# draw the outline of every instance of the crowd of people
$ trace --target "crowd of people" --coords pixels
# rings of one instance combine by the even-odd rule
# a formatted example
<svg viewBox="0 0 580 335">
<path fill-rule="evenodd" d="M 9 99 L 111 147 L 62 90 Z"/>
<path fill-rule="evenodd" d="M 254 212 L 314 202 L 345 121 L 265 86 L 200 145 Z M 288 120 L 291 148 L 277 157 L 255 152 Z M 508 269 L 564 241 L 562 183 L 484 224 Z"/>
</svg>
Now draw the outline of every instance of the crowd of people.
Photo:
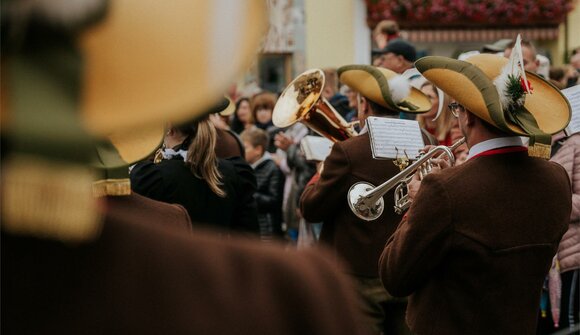
<svg viewBox="0 0 580 335">
<path fill-rule="evenodd" d="M 127 115 L 140 104 L 130 99 L 98 122 L 83 115 L 95 98 L 113 102 L 117 95 L 103 94 L 98 89 L 123 88 L 127 77 L 143 84 L 136 60 L 118 77 L 107 68 L 127 55 L 101 63 L 89 41 L 114 41 L 117 21 L 158 13 L 165 7 L 159 3 L 136 13 L 116 3 L 103 2 L 66 27 L 44 10 L 13 5 L 3 8 L 3 63 L 9 75 L 2 78 L 2 104 L 11 122 L 3 128 L 2 331 L 8 334 L 65 333 L 214 334 L 545 334 L 580 323 L 578 291 L 580 267 L 580 134 L 564 133 L 573 112 L 560 90 L 579 84 L 580 50 L 575 49 L 567 66 L 542 68 L 543 59 L 529 40 L 502 40 L 455 59 L 438 56 L 418 58 L 416 48 L 402 37 L 395 21 L 381 22 L 374 32 L 373 64 L 355 64 L 323 70 L 325 81 L 320 94 L 350 126 L 356 123 L 357 135 L 334 143 L 325 161 L 308 160 L 301 145 L 306 135 L 321 136 L 300 121 L 284 128 L 274 124 L 274 114 L 281 92 L 241 93 L 235 89 L 211 103 L 190 100 L 180 87 L 187 79 L 162 81 L 169 86 L 143 97 L 154 113 Z M 434 146 L 466 142 L 455 149 L 455 166 L 441 156 L 433 158 L 433 172 L 407 180 L 411 208 L 401 216 L 392 210 L 393 189 L 382 195 L 386 209 L 376 220 L 360 217 L 346 203 L 350 187 L 362 181 L 377 186 L 401 171 L 391 160 L 373 159 L 368 123 L 370 117 L 418 120 L 426 153 Z M 185 9 L 173 8 L 165 23 L 186 36 L 191 21 Z M 156 41 L 156 34 L 142 34 L 131 49 L 136 52 Z M 259 34 L 248 27 L 245 43 L 257 46 Z M 192 73 L 204 73 L 204 63 L 184 62 Z M 523 65 L 509 68 L 510 56 L 521 52 Z M 106 76 L 108 85 L 90 86 L 92 77 Z M 300 241 L 314 239 L 317 246 L 305 249 Z M 172 58 L 155 61 L 171 68 Z M 161 94 L 171 91 L 178 104 Z M 248 13 L 264 11 L 260 4 Z M 175 54 L 187 53 L 177 44 Z M 224 94 L 215 88 L 211 96 Z"/>
</svg>

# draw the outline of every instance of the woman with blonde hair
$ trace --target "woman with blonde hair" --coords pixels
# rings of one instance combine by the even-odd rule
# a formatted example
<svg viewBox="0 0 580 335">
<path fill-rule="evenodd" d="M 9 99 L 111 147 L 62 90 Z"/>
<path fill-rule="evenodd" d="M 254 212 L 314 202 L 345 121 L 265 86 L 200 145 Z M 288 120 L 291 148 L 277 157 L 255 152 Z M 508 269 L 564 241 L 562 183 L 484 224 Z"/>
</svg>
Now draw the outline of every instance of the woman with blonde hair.
<svg viewBox="0 0 580 335">
<path fill-rule="evenodd" d="M 459 127 L 457 119 L 451 112 L 447 110 L 450 103 L 450 97 L 431 83 L 427 81 L 421 87 L 421 91 L 428 96 L 432 103 L 432 107 L 430 111 L 426 113 L 417 115 L 416 119 L 419 123 L 420 127 L 424 129 L 434 136 L 440 145 L 450 146 L 456 141 L 463 137 L 462 133 Z M 467 154 L 467 146 L 464 144 L 454 151 L 456 158 L 456 164 L 460 164 L 465 161 Z"/>
<path fill-rule="evenodd" d="M 208 225 L 227 230 L 233 230 L 257 232 L 258 228 L 256 218 L 244 218 L 237 215 L 240 194 L 244 193 L 245 182 L 237 171 L 234 163 L 228 160 L 217 158 L 215 152 L 217 134 L 214 126 L 207 116 L 205 118 L 180 125 L 170 125 L 164 137 L 164 145 L 161 152 L 162 158 L 159 162 L 148 161 L 137 164 L 131 171 L 131 183 L 133 191 L 156 200 L 183 205 L 188 212 L 195 227 L 196 223 Z"/>
<path fill-rule="evenodd" d="M 416 119 L 422 128 L 423 128 L 433 135 L 441 145 L 449 146 L 456 140 L 462 137 L 457 120 L 453 115 L 453 114 L 447 111 L 447 107 L 451 101 L 450 100 L 449 96 L 440 91 L 430 82 L 425 82 L 421 87 L 421 91 L 428 96 L 432 103 L 432 107 L 430 111 L 426 113 L 417 115 Z"/>
</svg>

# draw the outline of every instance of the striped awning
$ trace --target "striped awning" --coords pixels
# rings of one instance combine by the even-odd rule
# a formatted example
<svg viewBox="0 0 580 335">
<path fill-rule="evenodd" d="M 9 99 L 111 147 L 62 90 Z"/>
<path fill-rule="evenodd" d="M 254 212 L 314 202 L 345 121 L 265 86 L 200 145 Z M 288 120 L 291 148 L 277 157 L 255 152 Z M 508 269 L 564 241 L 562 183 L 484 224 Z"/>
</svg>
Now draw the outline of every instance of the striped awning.
<svg viewBox="0 0 580 335">
<path fill-rule="evenodd" d="M 522 34 L 522 37 L 532 40 L 553 40 L 558 38 L 559 32 L 559 27 L 545 27 L 543 28 L 522 28 L 500 29 L 444 29 L 422 30 L 406 30 L 405 33 L 408 40 L 412 42 L 471 42 L 492 41 L 507 38 L 514 38 L 518 34 Z"/>
</svg>

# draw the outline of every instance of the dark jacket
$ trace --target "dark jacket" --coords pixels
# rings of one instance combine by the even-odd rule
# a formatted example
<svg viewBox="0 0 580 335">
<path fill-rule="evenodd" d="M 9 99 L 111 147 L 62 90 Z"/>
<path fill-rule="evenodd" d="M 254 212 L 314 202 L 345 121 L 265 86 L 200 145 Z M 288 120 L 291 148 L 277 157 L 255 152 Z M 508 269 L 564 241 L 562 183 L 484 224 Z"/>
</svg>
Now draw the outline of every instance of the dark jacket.
<svg viewBox="0 0 580 335">
<path fill-rule="evenodd" d="M 541 288 L 561 238 L 566 230 L 571 208 L 571 194 L 569 181 L 564 169 L 556 164 L 528 156 L 526 152 L 518 152 L 476 157 L 461 165 L 426 177 L 408 213 L 407 219 L 403 220 L 384 250 L 380 262 L 381 279 L 386 289 L 392 294 L 398 296 L 410 295 L 407 313 L 407 321 L 411 330 L 418 334 L 535 334 Z"/>
<path fill-rule="evenodd" d="M 260 234 L 263 239 L 270 239 L 274 237 L 283 235 L 281 226 L 282 220 L 282 206 L 284 186 L 285 177 L 274 161 L 268 158 L 257 164 L 258 165 L 254 168 L 257 182 L 257 189 L 254 195 L 257 204 L 258 212 L 258 219 L 260 230 Z"/>
<path fill-rule="evenodd" d="M 131 172 L 131 183 L 133 191 L 150 198 L 161 201 L 180 204 L 186 208 L 193 222 L 208 225 L 222 230 L 258 233 L 258 228 L 255 208 L 242 205 L 253 201 L 252 196 L 253 192 L 247 190 L 254 187 L 249 181 L 253 172 L 248 165 L 242 166 L 237 162 L 222 159 L 218 159 L 218 168 L 223 178 L 223 188 L 226 193 L 226 197 L 222 198 L 213 193 L 205 181 L 194 176 L 189 167 L 185 165 L 180 156 L 173 159 L 164 160 L 157 164 L 150 162 L 143 162 L 136 165 Z M 249 174 L 248 178 L 243 176 Z"/>
<path fill-rule="evenodd" d="M 255 240 L 244 241 L 233 238 L 225 240 L 198 231 L 189 235 L 153 222 L 160 217 L 148 210 L 137 216 L 127 214 L 127 206 L 118 207 L 114 201 L 108 208 L 100 236 L 92 242 L 72 244 L 27 236 L 18 236 L 1 231 L 1 303 L 2 313 L 1 334 L 53 334 L 257 334 L 363 334 L 356 322 L 360 314 L 350 284 L 319 250 L 304 252 L 289 252 L 280 247 L 258 245 Z"/>
<path fill-rule="evenodd" d="M 101 198 L 106 204 L 106 208 L 118 208 L 123 210 L 119 212 L 119 216 L 123 216 L 125 220 L 134 222 L 147 216 L 147 222 L 170 228 L 174 228 L 186 232 L 191 232 L 192 228 L 192 224 L 189 216 L 186 210 L 183 206 L 176 204 L 170 204 L 163 202 L 154 200 L 138 194 L 133 191 L 130 195 L 124 196 L 108 196 Z"/>
<path fill-rule="evenodd" d="M 224 130 L 219 128 L 215 128 L 217 133 L 216 146 L 215 150 L 217 158 L 227 158 L 240 156 L 241 157 L 245 157 L 245 152 L 243 144 L 241 140 L 237 134 L 231 130 Z"/>
<path fill-rule="evenodd" d="M 350 273 L 358 276 L 369 277 L 378 277 L 378 260 L 386 242 L 394 231 L 401 217 L 392 211 L 393 197 L 393 190 L 384 195 L 385 209 L 382 215 L 375 221 L 367 222 L 355 216 L 347 203 L 347 192 L 354 183 L 361 181 L 369 182 L 375 186 L 380 184 L 400 171 L 390 160 L 376 160 L 372 158 L 369 135 L 368 133 L 334 144 L 330 154 L 325 160 L 323 172 L 317 182 L 306 187 L 301 198 L 301 208 L 304 218 L 311 222 L 324 222 L 319 241 L 332 247 L 338 256 L 344 259 L 350 267 Z"/>
</svg>

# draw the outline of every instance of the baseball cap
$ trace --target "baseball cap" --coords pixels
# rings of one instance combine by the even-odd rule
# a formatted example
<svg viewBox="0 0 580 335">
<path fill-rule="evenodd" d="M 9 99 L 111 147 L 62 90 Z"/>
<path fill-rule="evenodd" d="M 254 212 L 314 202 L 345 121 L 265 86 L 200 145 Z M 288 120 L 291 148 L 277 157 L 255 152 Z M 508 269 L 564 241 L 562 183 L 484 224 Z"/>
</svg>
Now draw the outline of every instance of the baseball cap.
<svg viewBox="0 0 580 335">
<path fill-rule="evenodd" d="M 408 42 L 404 40 L 400 39 L 394 39 L 396 40 L 389 41 L 386 47 L 380 50 L 373 50 L 372 53 L 374 55 L 381 55 L 389 53 L 393 53 L 393 54 L 402 56 L 408 61 L 413 63 L 416 59 L 416 50 L 414 46 Z"/>
</svg>

